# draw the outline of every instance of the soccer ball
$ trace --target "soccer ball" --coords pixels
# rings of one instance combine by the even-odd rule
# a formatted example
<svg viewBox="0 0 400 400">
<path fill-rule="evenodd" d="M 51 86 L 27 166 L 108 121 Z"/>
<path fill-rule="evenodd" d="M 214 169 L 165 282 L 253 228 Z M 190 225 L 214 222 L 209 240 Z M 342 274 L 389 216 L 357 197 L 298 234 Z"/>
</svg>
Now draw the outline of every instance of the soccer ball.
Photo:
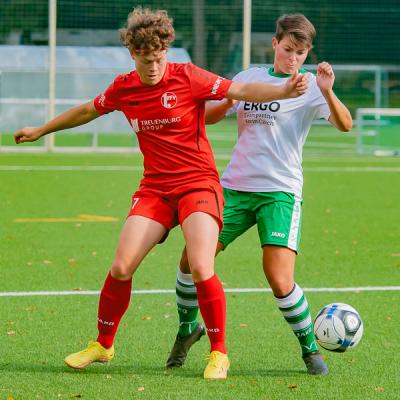
<svg viewBox="0 0 400 400">
<path fill-rule="evenodd" d="M 363 335 L 363 322 L 357 311 L 349 305 L 342 303 L 333 303 L 325 306 L 319 311 L 314 321 L 314 332 L 320 346 L 330 351 L 343 352 L 350 348 L 356 347 Z"/>
</svg>

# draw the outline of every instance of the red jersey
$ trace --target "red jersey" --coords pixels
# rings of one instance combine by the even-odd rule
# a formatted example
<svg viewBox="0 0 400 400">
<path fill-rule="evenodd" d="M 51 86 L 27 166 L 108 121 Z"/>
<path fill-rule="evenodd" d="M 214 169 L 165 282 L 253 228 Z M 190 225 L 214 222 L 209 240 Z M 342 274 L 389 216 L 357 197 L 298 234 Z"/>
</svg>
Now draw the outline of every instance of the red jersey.
<svg viewBox="0 0 400 400">
<path fill-rule="evenodd" d="M 144 157 L 144 176 L 141 185 L 154 186 L 162 190 L 171 190 L 182 185 L 211 179 L 220 182 L 211 148 L 205 133 L 205 100 L 219 100 L 225 97 L 232 82 L 200 68 L 190 63 L 184 64 L 167 63 L 166 71 L 161 81 L 157 85 L 151 86 L 142 83 L 136 71 L 118 76 L 105 92 L 95 98 L 94 104 L 99 114 L 105 114 L 118 109 L 124 113 L 133 130 L 137 135 L 140 149 Z"/>
</svg>

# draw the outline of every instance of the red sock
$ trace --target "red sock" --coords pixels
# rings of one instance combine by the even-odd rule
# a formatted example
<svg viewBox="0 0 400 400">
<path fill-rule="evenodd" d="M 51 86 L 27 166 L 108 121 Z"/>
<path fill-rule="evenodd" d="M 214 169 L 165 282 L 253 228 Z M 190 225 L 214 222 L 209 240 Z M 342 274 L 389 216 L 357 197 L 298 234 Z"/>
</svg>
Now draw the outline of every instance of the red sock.
<svg viewBox="0 0 400 400">
<path fill-rule="evenodd" d="M 199 282 L 195 282 L 199 306 L 202 316 L 206 326 L 211 346 L 211 351 L 218 351 L 226 354 L 225 336 L 226 314 L 226 302 L 223 288 L 217 276 L 213 275 L 212 277 L 204 281 Z"/>
<path fill-rule="evenodd" d="M 113 344 L 115 335 L 117 331 L 119 323 L 121 319 L 128 307 L 130 301 L 132 280 L 124 281 L 118 280 L 112 277 L 110 272 L 105 281 L 100 297 L 98 309 L 98 332 L 99 332 L 97 340 L 103 347 L 110 348 Z"/>
</svg>

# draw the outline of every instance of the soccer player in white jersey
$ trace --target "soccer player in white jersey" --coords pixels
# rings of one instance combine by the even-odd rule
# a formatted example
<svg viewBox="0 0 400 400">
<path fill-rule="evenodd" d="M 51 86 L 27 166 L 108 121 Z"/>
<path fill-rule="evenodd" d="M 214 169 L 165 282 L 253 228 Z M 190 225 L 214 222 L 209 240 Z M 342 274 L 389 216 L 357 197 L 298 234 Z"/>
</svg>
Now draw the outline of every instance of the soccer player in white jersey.
<svg viewBox="0 0 400 400">
<path fill-rule="evenodd" d="M 236 112 L 238 120 L 238 139 L 231 160 L 222 176 L 225 200 L 224 227 L 219 237 L 216 255 L 256 223 L 263 252 L 263 270 L 272 290 L 278 307 L 299 341 L 302 356 L 308 373 L 314 375 L 328 375 L 328 368 L 318 350 L 313 330 L 311 314 L 303 291 L 294 281 L 295 262 L 300 238 L 303 177 L 302 172 L 302 149 L 313 120 L 324 118 L 340 131 L 347 132 L 352 128 L 352 118 L 349 111 L 333 92 L 334 74 L 332 67 L 326 62 L 319 63 L 316 76 L 302 69 L 316 33 L 313 24 L 303 15 L 282 15 L 276 22 L 276 33 L 271 43 L 275 53 L 273 68 L 251 68 L 236 75 L 233 80 L 237 82 L 263 82 L 279 85 L 295 74 L 308 74 L 309 88 L 305 94 L 297 98 L 266 103 L 236 102 L 226 99 L 220 102 L 207 103 L 206 123 L 216 123 L 230 113 Z M 185 248 L 182 255 L 178 272 L 176 290 L 180 327 L 174 346 L 167 361 L 167 367 L 178 367 L 183 364 L 190 348 L 204 333 L 204 328 L 197 320 L 197 308 L 196 290 L 191 277 Z"/>
</svg>

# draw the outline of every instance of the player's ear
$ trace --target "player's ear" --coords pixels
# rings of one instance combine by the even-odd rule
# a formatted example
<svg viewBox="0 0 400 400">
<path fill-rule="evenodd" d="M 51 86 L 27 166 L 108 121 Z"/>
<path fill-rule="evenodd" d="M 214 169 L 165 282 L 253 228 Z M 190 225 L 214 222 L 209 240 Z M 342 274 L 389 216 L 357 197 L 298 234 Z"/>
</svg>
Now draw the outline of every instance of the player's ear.
<svg viewBox="0 0 400 400">
<path fill-rule="evenodd" d="M 273 37 L 272 40 L 272 47 L 274 51 L 275 49 L 275 48 L 278 43 L 277 39 L 275 38 L 277 37 Z"/>
</svg>

